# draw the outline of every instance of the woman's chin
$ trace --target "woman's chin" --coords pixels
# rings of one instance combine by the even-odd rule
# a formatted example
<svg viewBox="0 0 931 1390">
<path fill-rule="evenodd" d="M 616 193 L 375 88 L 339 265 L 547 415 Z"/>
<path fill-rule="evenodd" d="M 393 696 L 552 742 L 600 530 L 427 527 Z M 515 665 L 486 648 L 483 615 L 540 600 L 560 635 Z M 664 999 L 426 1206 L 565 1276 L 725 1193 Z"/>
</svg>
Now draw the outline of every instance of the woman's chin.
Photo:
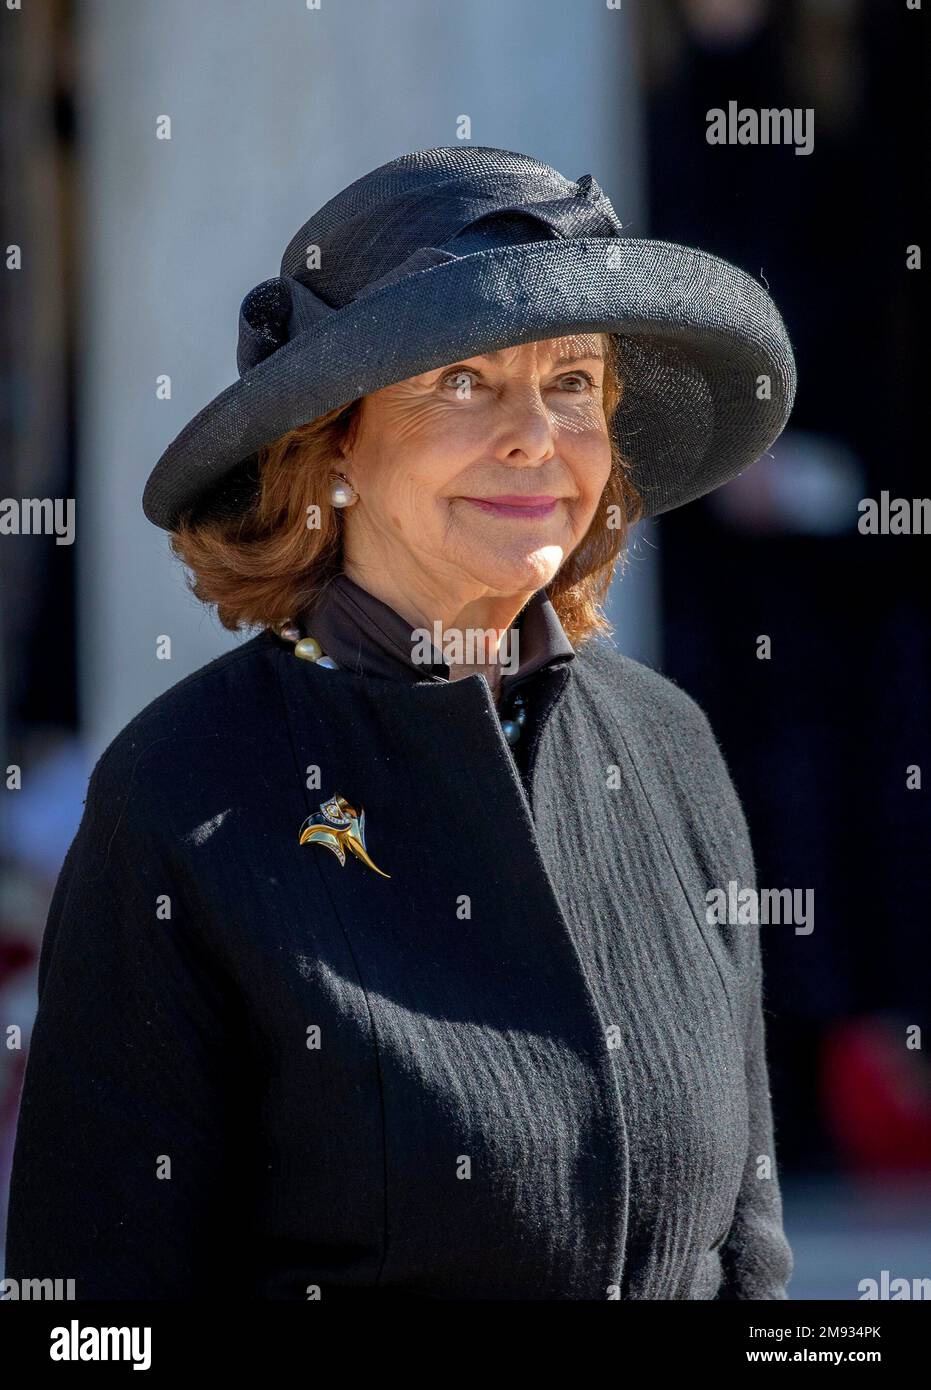
<svg viewBox="0 0 931 1390">
<path fill-rule="evenodd" d="M 477 547 L 468 556 L 468 571 L 484 583 L 489 589 L 502 594 L 514 594 L 534 591 L 547 585 L 555 576 L 567 553 L 559 545 L 545 545 L 529 549 L 522 547 L 503 554 L 499 551 L 486 555 Z"/>
</svg>

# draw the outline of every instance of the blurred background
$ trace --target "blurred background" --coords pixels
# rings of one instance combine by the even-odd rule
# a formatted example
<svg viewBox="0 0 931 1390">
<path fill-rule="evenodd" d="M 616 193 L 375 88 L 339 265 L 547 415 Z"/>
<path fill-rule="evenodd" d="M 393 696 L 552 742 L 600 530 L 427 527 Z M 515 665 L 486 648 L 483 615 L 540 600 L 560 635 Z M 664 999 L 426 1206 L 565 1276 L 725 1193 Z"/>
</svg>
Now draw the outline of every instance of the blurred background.
<svg viewBox="0 0 931 1390">
<path fill-rule="evenodd" d="M 800 386 L 791 426 L 755 468 L 712 496 L 638 528 L 629 565 L 610 596 L 618 647 L 678 681 L 708 712 L 747 810 L 761 886 L 814 890 L 814 931 L 762 927 L 770 1066 L 787 1229 L 797 1260 L 789 1297 L 857 1299 L 860 1279 L 931 1277 L 931 1065 L 928 1060 L 931 831 L 931 783 L 931 637 L 927 534 L 862 534 L 860 499 L 921 498 L 929 489 L 920 414 L 928 387 L 920 261 L 927 214 L 928 16 L 902 0 L 471 0 L 455 5 L 370 0 L 34 0 L 3 12 L 1 186 L 4 258 L 0 352 L 0 499 L 75 499 L 75 536 L 16 533 L 17 507 L 0 511 L 0 752 L 5 775 L 0 808 L 0 1247 L 17 1106 L 35 1005 L 35 969 L 51 891 L 81 815 L 90 769 L 109 740 L 152 698 L 235 642 L 188 593 L 183 572 L 140 509 L 141 487 L 160 453 L 191 416 L 234 379 L 238 307 L 248 288 L 277 273 L 282 248 L 315 208 L 358 176 L 408 150 L 465 141 L 528 152 L 575 178 L 593 172 L 630 233 L 693 244 L 731 260 L 772 290 L 796 348 Z M 707 111 L 736 106 L 813 111 L 814 148 L 707 143 Z M 154 660 L 156 636 L 172 634 L 172 660 Z M 759 637 L 771 638 L 771 658 L 757 659 Z"/>
</svg>

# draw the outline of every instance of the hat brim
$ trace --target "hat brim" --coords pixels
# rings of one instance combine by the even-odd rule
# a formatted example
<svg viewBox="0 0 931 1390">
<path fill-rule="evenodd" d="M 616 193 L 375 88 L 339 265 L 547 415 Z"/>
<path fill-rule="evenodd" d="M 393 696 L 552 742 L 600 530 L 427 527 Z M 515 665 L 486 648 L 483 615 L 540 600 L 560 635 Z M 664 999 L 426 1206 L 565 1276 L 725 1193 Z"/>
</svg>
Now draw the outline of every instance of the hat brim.
<svg viewBox="0 0 931 1390">
<path fill-rule="evenodd" d="M 795 363 L 785 324 L 767 292 L 745 273 L 717 256 L 673 243 L 647 239 L 597 237 L 538 241 L 478 251 L 413 273 L 349 303 L 283 345 L 212 400 L 177 435 L 152 470 L 143 492 L 144 515 L 157 526 L 172 531 L 186 512 L 264 446 L 293 428 L 373 391 L 452 362 L 508 346 L 581 332 L 612 332 L 620 341 L 624 395 L 611 423 L 649 517 L 685 504 L 730 480 L 766 452 L 785 426 L 795 396 Z"/>
</svg>

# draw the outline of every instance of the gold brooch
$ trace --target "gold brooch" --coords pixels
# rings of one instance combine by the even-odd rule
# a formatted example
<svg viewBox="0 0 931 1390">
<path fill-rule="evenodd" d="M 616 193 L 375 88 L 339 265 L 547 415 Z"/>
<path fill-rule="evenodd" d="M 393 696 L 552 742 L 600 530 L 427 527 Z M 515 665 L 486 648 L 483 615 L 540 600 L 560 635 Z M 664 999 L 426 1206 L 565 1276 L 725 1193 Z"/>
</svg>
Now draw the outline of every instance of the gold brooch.
<svg viewBox="0 0 931 1390">
<path fill-rule="evenodd" d="M 319 812 L 309 816 L 301 826 L 299 834 L 299 844 L 310 843 L 322 844 L 336 854 L 342 866 L 345 866 L 347 848 L 377 873 L 387 878 L 392 877 L 378 868 L 369 856 L 365 844 L 365 812 L 357 813 L 344 797 L 336 795 L 320 804 Z"/>
</svg>

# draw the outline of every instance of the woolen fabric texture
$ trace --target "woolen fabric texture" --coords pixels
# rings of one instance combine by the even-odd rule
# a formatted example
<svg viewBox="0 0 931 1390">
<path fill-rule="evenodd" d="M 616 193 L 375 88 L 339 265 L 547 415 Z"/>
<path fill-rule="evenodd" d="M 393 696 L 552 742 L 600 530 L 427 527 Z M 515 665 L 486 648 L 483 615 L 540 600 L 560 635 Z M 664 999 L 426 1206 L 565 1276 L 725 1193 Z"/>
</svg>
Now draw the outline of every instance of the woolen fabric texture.
<svg viewBox="0 0 931 1390">
<path fill-rule="evenodd" d="M 7 1277 L 75 1277 L 77 1299 L 257 1296 L 266 1299 L 354 1299 L 368 1294 L 475 1300 L 784 1299 L 792 1262 L 782 1223 L 766 1057 L 759 927 L 707 925 L 704 898 L 709 888 L 755 884 L 751 845 L 739 802 L 706 716 L 676 685 L 594 640 L 571 661 L 541 668 L 531 682 L 535 714 L 524 780 L 518 773 L 484 677 L 408 683 L 318 667 L 266 631 L 177 684 L 129 722 L 94 767 L 81 826 L 61 870 L 41 950 L 39 1009 L 30 1046 L 14 1155 L 7 1248 Z M 368 850 L 387 880 L 350 855 L 344 868 L 323 845 L 297 844 L 300 823 L 336 792 L 365 809 Z"/>
<path fill-rule="evenodd" d="M 589 172 L 573 180 L 528 155 L 492 147 L 456 145 L 408 153 L 355 180 L 312 215 L 292 237 L 281 258 L 280 273 L 250 289 L 240 305 L 237 362 L 239 377 L 183 427 L 154 466 L 143 491 L 143 508 L 151 522 L 170 531 L 184 518 L 238 514 L 257 494 L 258 450 L 299 425 L 398 381 L 499 348 L 579 333 L 610 332 L 615 338 L 625 393 L 610 423 L 648 517 L 684 504 L 731 479 L 765 453 L 784 428 L 795 396 L 796 370 L 789 336 L 775 304 L 759 283 L 727 261 L 693 248 L 627 234 L 613 204 Z"/>
</svg>

